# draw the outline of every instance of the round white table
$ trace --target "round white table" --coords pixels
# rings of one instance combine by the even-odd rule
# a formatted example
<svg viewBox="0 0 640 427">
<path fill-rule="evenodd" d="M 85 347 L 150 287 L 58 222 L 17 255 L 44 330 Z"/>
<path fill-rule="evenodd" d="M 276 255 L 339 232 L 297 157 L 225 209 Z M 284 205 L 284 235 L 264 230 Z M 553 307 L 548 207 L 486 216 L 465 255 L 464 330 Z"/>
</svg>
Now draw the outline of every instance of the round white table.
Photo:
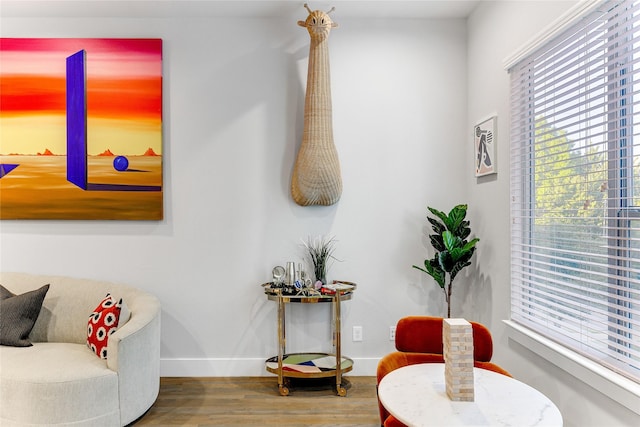
<svg viewBox="0 0 640 427">
<path fill-rule="evenodd" d="M 562 426 L 563 422 L 562 416 L 557 407 L 543 394 L 531 387 L 510 377 L 487 370 L 474 368 L 474 392 L 475 398 L 473 402 L 453 401 L 446 395 L 444 368 L 442 362 L 411 365 L 394 370 L 383 378 L 378 387 L 378 395 L 383 406 L 400 421 L 409 426 Z"/>
</svg>

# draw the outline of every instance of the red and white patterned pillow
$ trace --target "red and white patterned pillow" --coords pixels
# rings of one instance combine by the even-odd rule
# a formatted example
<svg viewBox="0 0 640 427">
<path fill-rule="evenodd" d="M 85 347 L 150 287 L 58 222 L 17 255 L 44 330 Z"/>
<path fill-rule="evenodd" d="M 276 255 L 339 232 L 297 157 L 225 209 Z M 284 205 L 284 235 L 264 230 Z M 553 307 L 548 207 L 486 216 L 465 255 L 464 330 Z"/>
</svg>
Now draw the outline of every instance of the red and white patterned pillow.
<svg viewBox="0 0 640 427">
<path fill-rule="evenodd" d="M 116 331 L 118 327 L 122 304 L 122 299 L 116 301 L 109 292 L 89 317 L 87 328 L 87 346 L 98 356 L 103 359 L 107 359 L 107 348 L 109 336 Z"/>
</svg>

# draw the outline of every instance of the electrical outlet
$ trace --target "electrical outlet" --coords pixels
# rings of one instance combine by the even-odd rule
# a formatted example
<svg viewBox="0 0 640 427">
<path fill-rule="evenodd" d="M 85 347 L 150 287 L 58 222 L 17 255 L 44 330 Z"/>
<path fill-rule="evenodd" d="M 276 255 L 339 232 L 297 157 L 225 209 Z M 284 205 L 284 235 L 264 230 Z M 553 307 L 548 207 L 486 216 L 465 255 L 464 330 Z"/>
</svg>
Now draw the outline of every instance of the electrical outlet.
<svg viewBox="0 0 640 427">
<path fill-rule="evenodd" d="M 396 330 L 396 326 L 390 326 L 389 329 L 389 339 L 390 341 L 394 341 L 395 340 Z"/>
<path fill-rule="evenodd" d="M 353 326 L 352 335 L 352 339 L 354 342 L 358 342 L 363 341 L 363 330 L 362 326 Z"/>
</svg>

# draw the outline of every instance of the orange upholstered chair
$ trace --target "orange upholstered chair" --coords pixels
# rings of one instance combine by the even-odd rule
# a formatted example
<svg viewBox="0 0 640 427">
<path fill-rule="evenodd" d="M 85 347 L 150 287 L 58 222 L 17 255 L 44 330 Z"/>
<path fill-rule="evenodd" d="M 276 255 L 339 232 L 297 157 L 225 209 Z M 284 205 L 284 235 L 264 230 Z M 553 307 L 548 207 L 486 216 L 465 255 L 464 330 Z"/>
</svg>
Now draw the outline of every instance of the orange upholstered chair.
<svg viewBox="0 0 640 427">
<path fill-rule="evenodd" d="M 442 330 L 443 326 L 443 318 L 424 316 L 409 316 L 399 320 L 396 327 L 395 344 L 397 351 L 384 356 L 380 361 L 377 368 L 377 383 L 379 384 L 383 377 L 390 372 L 404 366 L 422 363 L 444 363 Z M 488 329 L 480 323 L 470 322 L 473 330 L 474 354 L 474 367 L 491 370 L 510 377 L 509 373 L 497 365 L 490 362 L 493 351 L 493 344 L 491 335 Z M 404 425 L 389 414 L 378 400 L 381 423 L 384 427 L 400 427 Z"/>
</svg>

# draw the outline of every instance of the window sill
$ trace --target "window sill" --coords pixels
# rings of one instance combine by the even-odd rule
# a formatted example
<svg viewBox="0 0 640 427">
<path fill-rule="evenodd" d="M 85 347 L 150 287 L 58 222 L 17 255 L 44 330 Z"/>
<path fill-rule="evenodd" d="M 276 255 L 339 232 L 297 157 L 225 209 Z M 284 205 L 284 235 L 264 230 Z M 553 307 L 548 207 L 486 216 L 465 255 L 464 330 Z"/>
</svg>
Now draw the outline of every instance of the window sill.
<svg viewBox="0 0 640 427">
<path fill-rule="evenodd" d="M 503 321 L 507 326 L 507 335 L 512 339 L 605 395 L 634 412 L 640 415 L 640 385 L 629 379 L 594 362 L 550 340 L 527 328 L 509 320 Z"/>
</svg>

